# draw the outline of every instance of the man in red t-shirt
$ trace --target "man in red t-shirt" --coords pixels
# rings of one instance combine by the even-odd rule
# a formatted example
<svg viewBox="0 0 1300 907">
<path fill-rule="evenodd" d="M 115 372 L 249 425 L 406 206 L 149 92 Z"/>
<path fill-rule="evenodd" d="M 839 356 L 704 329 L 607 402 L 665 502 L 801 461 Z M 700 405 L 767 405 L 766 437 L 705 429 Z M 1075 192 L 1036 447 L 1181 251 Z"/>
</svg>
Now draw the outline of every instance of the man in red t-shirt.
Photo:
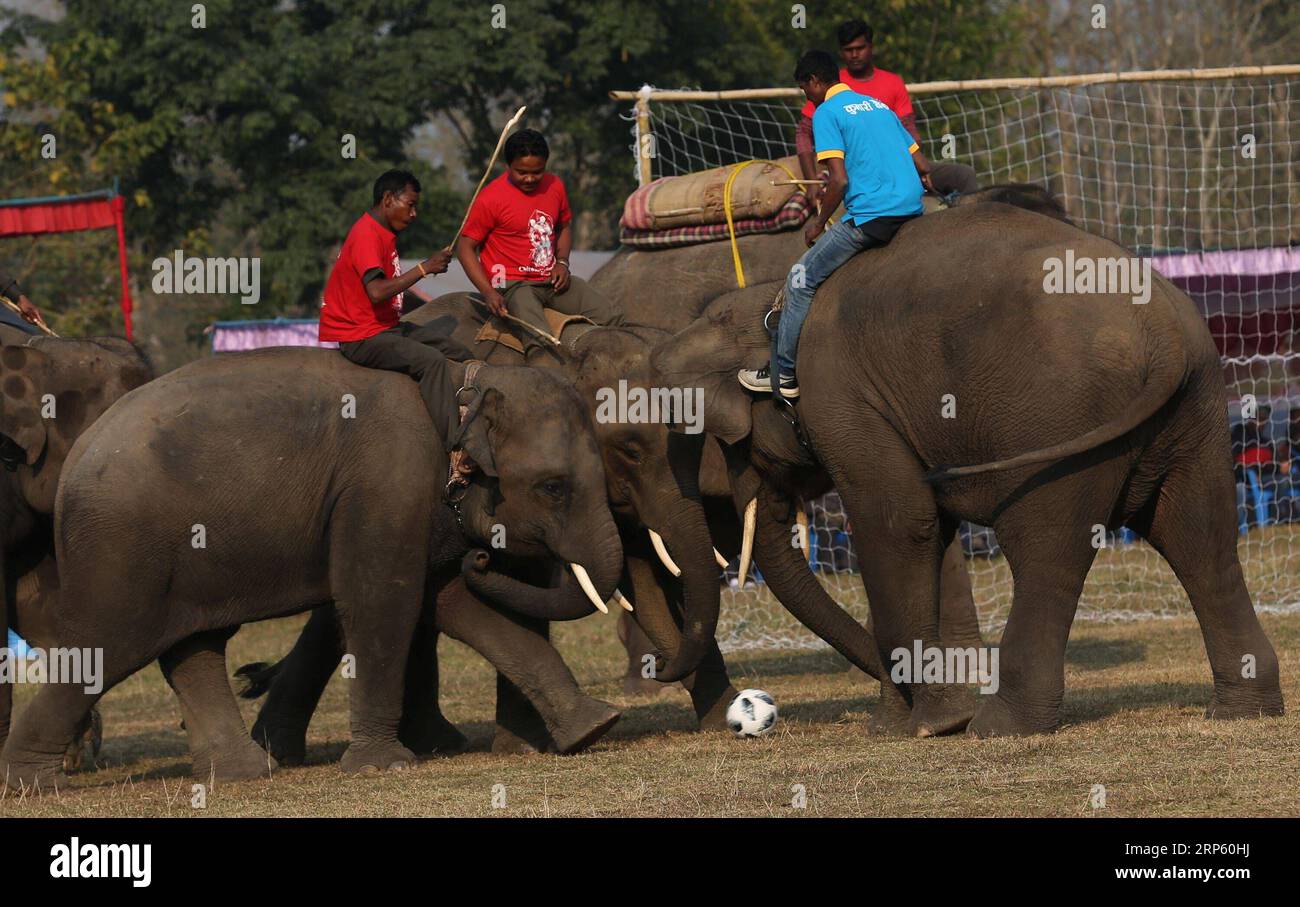
<svg viewBox="0 0 1300 907">
<path fill-rule="evenodd" d="M 845 22 L 838 27 L 836 34 L 844 67 L 840 69 L 839 79 L 853 91 L 873 98 L 887 105 L 895 114 L 916 143 L 922 143 L 910 98 L 902 77 L 873 66 L 873 29 L 860 19 Z M 796 127 L 796 149 L 804 179 L 817 179 L 818 173 L 812 123 L 814 105 L 809 101 L 802 110 L 800 120 Z"/>
<path fill-rule="evenodd" d="M 622 312 L 579 279 L 571 277 L 568 259 L 572 248 L 571 210 L 562 180 L 546 170 L 550 150 L 541 132 L 525 128 L 511 135 L 503 148 L 508 171 L 487 184 L 474 203 L 457 246 L 458 260 L 494 315 L 503 316 L 508 313 L 544 331 L 549 331 L 542 308 L 585 317 L 599 325 L 624 324 Z M 546 352 L 532 331 L 515 330 L 530 363 Z"/>
<path fill-rule="evenodd" d="M 325 287 L 320 316 L 319 340 L 338 341 L 341 354 L 350 361 L 366 367 L 402 372 L 416 379 L 435 428 L 446 446 L 454 438 L 459 425 L 456 386 L 448 374 L 447 359 L 470 360 L 473 353 L 447 335 L 438 322 L 417 326 L 400 320 L 403 292 L 425 276 L 446 272 L 452 254 L 439 250 L 403 275 L 396 250 L 396 234 L 406 229 L 415 218 L 421 184 L 407 171 L 391 170 L 377 178 L 372 192 L 373 206 L 352 225 Z"/>
</svg>

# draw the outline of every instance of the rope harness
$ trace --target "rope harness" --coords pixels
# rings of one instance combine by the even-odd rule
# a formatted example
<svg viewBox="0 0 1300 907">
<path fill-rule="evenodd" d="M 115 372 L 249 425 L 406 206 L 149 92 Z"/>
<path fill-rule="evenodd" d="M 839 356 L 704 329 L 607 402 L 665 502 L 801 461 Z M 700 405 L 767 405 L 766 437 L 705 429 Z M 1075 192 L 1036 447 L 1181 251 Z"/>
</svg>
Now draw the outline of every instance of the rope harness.
<svg viewBox="0 0 1300 907">
<path fill-rule="evenodd" d="M 463 528 L 462 516 L 459 507 L 460 502 L 468 488 L 475 465 L 463 450 L 459 469 L 454 452 L 450 457 L 448 479 L 444 490 L 446 501 L 456 514 L 458 523 Z M 470 360 L 466 365 L 461 387 L 456 391 L 460 428 L 457 440 L 471 420 L 471 409 L 477 410 L 477 405 L 481 400 L 481 391 L 474 383 L 478 373 L 484 364 L 482 360 Z"/>
</svg>

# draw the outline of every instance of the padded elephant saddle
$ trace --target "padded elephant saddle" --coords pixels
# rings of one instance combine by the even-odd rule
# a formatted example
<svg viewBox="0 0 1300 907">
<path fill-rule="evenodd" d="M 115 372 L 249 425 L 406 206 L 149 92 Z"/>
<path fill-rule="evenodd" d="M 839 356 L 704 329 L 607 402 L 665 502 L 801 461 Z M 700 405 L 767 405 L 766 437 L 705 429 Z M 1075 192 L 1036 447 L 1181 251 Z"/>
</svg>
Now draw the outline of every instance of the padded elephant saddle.
<svg viewBox="0 0 1300 907">
<path fill-rule="evenodd" d="M 488 316 L 475 336 L 476 342 L 489 342 L 498 344 L 523 355 L 524 351 L 523 344 L 515 334 L 513 329 L 509 324 L 494 316 Z M 594 323 L 585 316 L 566 314 L 546 307 L 543 311 L 547 322 L 549 331 L 556 339 L 560 337 L 565 327 L 574 323 Z"/>
</svg>

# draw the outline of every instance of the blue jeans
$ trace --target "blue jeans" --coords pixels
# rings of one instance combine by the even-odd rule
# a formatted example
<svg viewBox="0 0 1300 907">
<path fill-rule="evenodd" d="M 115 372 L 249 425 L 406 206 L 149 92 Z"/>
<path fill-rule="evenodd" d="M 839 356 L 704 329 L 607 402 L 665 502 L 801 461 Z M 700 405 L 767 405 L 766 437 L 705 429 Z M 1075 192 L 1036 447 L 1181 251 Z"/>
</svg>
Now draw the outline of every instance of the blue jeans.
<svg viewBox="0 0 1300 907">
<path fill-rule="evenodd" d="M 782 374 L 793 374 L 800 332 L 817 288 L 838 268 L 859 252 L 872 246 L 882 244 L 879 240 L 863 232 L 861 228 L 850 221 L 838 221 L 833 223 L 801 257 L 791 270 L 785 285 L 785 300 L 778 327 L 777 346 L 777 363 Z"/>
</svg>

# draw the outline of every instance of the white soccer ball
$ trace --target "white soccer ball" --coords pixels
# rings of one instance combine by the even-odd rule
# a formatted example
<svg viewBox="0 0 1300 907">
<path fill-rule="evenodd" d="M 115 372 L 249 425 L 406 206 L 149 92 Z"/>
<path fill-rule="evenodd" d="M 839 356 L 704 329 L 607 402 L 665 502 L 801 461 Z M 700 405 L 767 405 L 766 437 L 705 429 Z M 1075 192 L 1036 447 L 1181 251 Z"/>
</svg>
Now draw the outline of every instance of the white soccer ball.
<svg viewBox="0 0 1300 907">
<path fill-rule="evenodd" d="M 747 689 L 740 692 L 729 704 L 726 714 L 727 724 L 730 730 L 738 736 L 743 738 L 764 736 L 773 728 L 777 720 L 778 710 L 774 700 L 767 692 L 756 689 Z"/>
</svg>

